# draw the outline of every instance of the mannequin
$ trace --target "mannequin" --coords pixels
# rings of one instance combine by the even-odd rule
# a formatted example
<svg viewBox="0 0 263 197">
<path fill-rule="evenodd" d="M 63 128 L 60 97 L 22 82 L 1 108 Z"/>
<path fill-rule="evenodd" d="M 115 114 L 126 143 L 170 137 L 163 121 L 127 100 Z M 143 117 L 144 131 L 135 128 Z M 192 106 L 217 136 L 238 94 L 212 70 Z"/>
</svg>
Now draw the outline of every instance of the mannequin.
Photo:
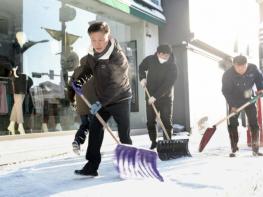
<svg viewBox="0 0 263 197">
<path fill-rule="evenodd" d="M 11 135 L 15 135 L 15 123 L 19 124 L 18 125 L 18 130 L 21 135 L 25 134 L 24 126 L 23 125 L 24 121 L 23 116 L 23 103 L 25 96 L 28 92 L 33 83 L 32 79 L 31 79 L 26 75 L 18 72 L 18 66 L 15 68 L 13 68 L 13 78 L 14 100 L 14 105 L 13 105 L 10 117 L 10 123 L 7 129 L 10 131 Z M 22 54 L 28 49 L 37 43 L 43 42 L 47 42 L 49 40 L 44 40 L 36 42 L 30 41 L 28 41 L 24 32 L 17 32 L 16 35 L 16 42 L 14 45 L 14 49 L 17 54 Z"/>
<path fill-rule="evenodd" d="M 20 86 L 21 85 L 25 84 L 26 76 L 24 75 L 19 77 L 17 74 L 17 69 L 19 67 L 13 68 L 13 74 L 14 78 L 13 82 L 14 92 L 14 105 L 13 105 L 10 117 L 10 123 L 7 129 L 11 132 L 11 135 L 15 135 L 15 124 L 17 121 L 18 125 L 18 130 L 21 135 L 25 134 L 25 131 L 23 125 L 24 120 L 23 117 L 23 110 L 22 106 L 25 96 L 25 92 L 22 90 L 20 90 L 25 88 L 21 88 L 23 87 L 18 88 L 19 82 L 21 82 Z M 19 45 L 19 46 L 21 50 L 23 46 L 26 42 L 26 35 L 22 32 L 17 32 L 16 35 L 16 39 Z"/>
<path fill-rule="evenodd" d="M 17 72 L 17 68 L 14 68 L 13 70 L 14 80 L 13 78 L 14 96 L 14 105 L 13 105 L 10 117 L 10 123 L 8 127 L 8 130 L 12 133 L 10 134 L 15 135 L 15 123 L 19 124 L 18 125 L 18 130 L 21 135 L 25 134 L 24 126 L 23 125 L 24 121 L 23 116 L 23 103 L 27 89 L 27 83 L 28 77 L 24 74 L 18 74 Z"/>
</svg>

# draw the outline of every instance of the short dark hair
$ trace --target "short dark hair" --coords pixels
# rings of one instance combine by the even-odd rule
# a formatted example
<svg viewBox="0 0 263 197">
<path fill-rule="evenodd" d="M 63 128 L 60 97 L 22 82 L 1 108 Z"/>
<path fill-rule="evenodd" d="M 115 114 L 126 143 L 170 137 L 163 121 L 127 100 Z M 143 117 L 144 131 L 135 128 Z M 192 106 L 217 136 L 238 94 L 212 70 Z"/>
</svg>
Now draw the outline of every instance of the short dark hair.
<svg viewBox="0 0 263 197">
<path fill-rule="evenodd" d="M 234 57 L 233 60 L 233 64 L 236 65 L 245 65 L 247 62 L 247 58 L 245 56 L 241 55 Z"/>
<path fill-rule="evenodd" d="M 170 54 L 172 53 L 172 50 L 170 46 L 168 45 L 159 45 L 157 48 L 157 53 L 161 53 Z"/>
<path fill-rule="evenodd" d="M 88 34 L 90 34 L 94 32 L 103 32 L 105 34 L 109 33 L 110 31 L 109 25 L 105 22 L 96 22 L 92 24 L 89 26 L 87 33 L 88 31 Z"/>
</svg>

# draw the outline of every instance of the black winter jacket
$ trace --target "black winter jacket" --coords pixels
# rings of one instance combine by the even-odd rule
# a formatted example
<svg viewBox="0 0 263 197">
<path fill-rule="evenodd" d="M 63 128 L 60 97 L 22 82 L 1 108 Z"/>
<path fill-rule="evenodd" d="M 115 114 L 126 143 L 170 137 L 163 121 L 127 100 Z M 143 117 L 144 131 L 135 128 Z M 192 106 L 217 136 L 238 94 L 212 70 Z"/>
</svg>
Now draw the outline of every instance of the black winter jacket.
<svg viewBox="0 0 263 197">
<path fill-rule="evenodd" d="M 99 54 L 94 54 L 93 49 L 90 49 L 89 54 L 84 57 L 82 61 L 84 64 L 81 74 L 76 80 L 83 78 L 89 78 L 92 74 L 94 77 L 94 82 L 96 95 L 103 106 L 105 106 L 116 103 L 131 98 L 132 95 L 129 81 L 128 72 L 129 66 L 128 61 L 124 53 L 119 45 L 115 39 L 111 39 L 108 46 L 105 51 Z"/>
<path fill-rule="evenodd" d="M 175 81 L 177 77 L 177 68 L 175 62 L 174 64 L 174 59 L 173 55 L 171 55 L 168 61 L 162 64 L 160 63 L 156 54 L 148 56 L 142 61 L 142 62 L 139 67 L 139 76 L 140 80 L 141 80 L 145 78 L 146 80 L 146 72 L 148 72 L 147 75 L 147 84 L 146 86 L 151 96 L 155 97 L 158 100 L 166 98 L 172 98 L 173 100 L 173 89 Z"/>
<path fill-rule="evenodd" d="M 246 103 L 250 98 L 245 98 L 245 91 L 252 91 L 253 94 L 253 86 L 256 85 L 257 90 L 262 90 L 263 88 L 263 78 L 262 74 L 256 66 L 256 65 L 252 64 L 248 64 L 247 70 L 243 76 L 239 74 L 235 71 L 234 67 L 229 68 L 223 75 L 222 80 L 222 92 L 226 99 L 226 100 L 230 107 L 235 107 L 237 108 Z"/>
</svg>

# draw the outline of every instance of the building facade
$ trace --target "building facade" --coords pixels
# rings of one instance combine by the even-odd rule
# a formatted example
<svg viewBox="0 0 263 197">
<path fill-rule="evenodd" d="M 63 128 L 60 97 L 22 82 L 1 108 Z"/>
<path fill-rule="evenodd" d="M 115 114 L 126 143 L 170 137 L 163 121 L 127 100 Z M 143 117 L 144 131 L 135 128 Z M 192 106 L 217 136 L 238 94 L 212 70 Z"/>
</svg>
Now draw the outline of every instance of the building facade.
<svg viewBox="0 0 263 197">
<path fill-rule="evenodd" d="M 256 1 L 244 0 L 199 0 L 201 1 L 189 0 L 184 1 L 178 0 L 172 1 L 163 1 L 163 7 L 167 22 L 164 28 L 160 29 L 160 43 L 172 43 L 177 62 L 179 70 L 179 77 L 175 84 L 174 121 L 185 126 L 188 131 L 194 128 L 197 128 L 197 124 L 200 119 L 207 117 L 211 125 L 226 116 L 226 105 L 225 100 L 221 92 L 221 80 L 224 70 L 230 65 L 229 61 L 234 55 L 242 54 L 247 56 L 249 62 L 259 65 L 258 53 L 259 49 L 258 40 L 259 16 L 259 6 Z"/>
<path fill-rule="evenodd" d="M 154 53 L 159 43 L 159 38 L 158 27 L 165 24 L 165 18 L 162 12 L 161 1 L 124 1 L 118 0 L 114 1 L 100 0 L 0 0 L 0 40 L 1 74 L 0 79 L 1 91 L 0 132 L 2 136 L 10 133 L 7 130 L 8 125 L 12 108 L 14 104 L 14 95 L 12 89 L 12 78 L 9 74 L 10 69 L 18 67 L 17 73 L 26 75 L 27 79 L 26 83 L 28 91 L 23 101 L 23 110 L 24 126 L 26 133 L 58 131 L 63 131 L 77 129 L 79 124 L 79 118 L 72 108 L 67 98 L 67 92 L 66 88 L 68 80 L 72 73 L 75 67 L 79 66 L 79 59 L 87 54 L 90 42 L 87 32 L 89 25 L 95 21 L 106 21 L 110 26 L 112 36 L 116 38 L 125 52 L 130 64 L 130 68 L 129 72 L 133 95 L 131 110 L 131 128 L 144 128 L 146 123 L 145 110 L 144 92 L 138 84 L 138 65 L 146 55 Z M 27 41 L 23 46 L 20 46 L 16 36 L 19 31 Z M 111 126 L 115 128 L 114 121 L 110 121 Z M 29 85 L 29 80 L 33 83 Z M 17 130 L 15 134 L 20 134 Z"/>
<path fill-rule="evenodd" d="M 226 115 L 226 104 L 221 92 L 221 77 L 232 56 L 242 53 L 248 56 L 250 62 L 259 65 L 259 47 L 258 43 L 259 7 L 257 1 L 245 0 L 203 0 L 199 1 L 191 0 L 162 0 L 40 0 L 0 0 L 0 135 L 10 134 L 7 129 L 14 100 L 12 84 L 12 79 L 9 75 L 10 69 L 18 67 L 18 72 L 26 75 L 33 83 L 28 83 L 28 92 L 23 101 L 23 110 L 24 126 L 26 133 L 60 131 L 77 129 L 79 122 L 79 118 L 70 105 L 67 98 L 66 87 L 67 82 L 73 70 L 79 63 L 79 59 L 87 54 L 90 43 L 86 30 L 93 21 L 105 21 L 110 25 L 112 34 L 120 43 L 130 63 L 130 79 L 133 94 L 131 116 L 131 129 L 146 128 L 145 97 L 143 90 L 138 83 L 138 66 L 144 57 L 154 53 L 159 44 L 168 43 L 172 45 L 178 69 L 178 77 L 175 83 L 174 116 L 174 123 L 184 125 L 187 131 L 191 131 L 201 117 L 209 117 L 211 124 Z M 19 47 L 16 38 L 17 32 L 22 32 L 28 41 L 24 48 Z M 114 121 L 110 120 L 110 126 L 115 129 Z"/>
</svg>

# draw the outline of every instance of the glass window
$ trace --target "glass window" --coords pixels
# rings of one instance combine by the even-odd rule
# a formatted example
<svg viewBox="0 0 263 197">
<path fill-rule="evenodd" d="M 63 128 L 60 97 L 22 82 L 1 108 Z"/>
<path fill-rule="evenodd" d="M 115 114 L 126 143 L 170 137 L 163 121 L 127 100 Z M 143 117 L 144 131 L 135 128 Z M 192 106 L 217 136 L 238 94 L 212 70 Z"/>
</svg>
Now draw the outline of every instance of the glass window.
<svg viewBox="0 0 263 197">
<path fill-rule="evenodd" d="M 24 84 L 26 91 L 21 99 L 23 112 L 23 125 L 25 133 L 42 132 L 63 131 L 77 129 L 79 125 L 79 115 L 73 110 L 67 97 L 67 83 L 74 70 L 79 64 L 79 59 L 87 54 L 90 43 L 87 33 L 87 29 L 90 23 L 94 21 L 106 21 L 110 26 L 113 37 L 116 37 L 123 48 L 131 65 L 130 71 L 130 78 L 132 85 L 134 97 L 132 102 L 132 111 L 138 111 L 137 57 L 137 45 L 136 40 L 131 40 L 131 26 L 117 21 L 98 13 L 87 11 L 84 6 L 75 6 L 71 4 L 65 4 L 62 9 L 62 2 L 55 0 L 24 0 L 20 7 L 11 11 L 22 17 L 10 16 L 6 23 L 3 19 L 0 8 L 0 30 L 6 33 L 5 28 L 13 22 L 10 35 L 10 44 L 12 51 L 8 54 L 2 54 L 10 63 L 10 67 L 5 70 L 0 72 L 7 82 L 0 82 L 0 92 L 5 92 L 0 94 L 0 102 L 4 107 L 0 108 L 0 134 L 8 134 L 7 128 L 10 126 L 10 117 L 14 102 L 14 95 L 12 90 L 8 90 L 7 84 L 12 84 L 13 78 L 8 75 L 12 68 L 18 66 L 17 75 L 21 75 L 25 76 L 25 80 L 19 84 Z M 15 134 L 20 133 L 18 127 L 19 122 L 15 121 Z M 7 0 L 0 0 L 3 3 L 9 4 Z M 2 57 L 0 64 L 4 61 Z M 6 62 L 2 64 L 8 65 Z"/>
</svg>

